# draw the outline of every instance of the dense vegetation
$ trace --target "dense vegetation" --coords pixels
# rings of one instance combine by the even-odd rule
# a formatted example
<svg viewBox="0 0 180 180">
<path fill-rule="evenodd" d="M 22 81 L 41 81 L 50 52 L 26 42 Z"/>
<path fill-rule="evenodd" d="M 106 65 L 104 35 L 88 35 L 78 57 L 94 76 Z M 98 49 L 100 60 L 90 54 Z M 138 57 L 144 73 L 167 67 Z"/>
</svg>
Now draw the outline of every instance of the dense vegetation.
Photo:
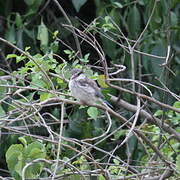
<svg viewBox="0 0 180 180">
<path fill-rule="evenodd" d="M 0 0 L 0 139 L 0 177 L 6 177 L 19 179 L 68 179 L 72 180 L 89 179 L 108 180 L 141 179 L 145 180 L 166 179 L 174 180 L 180 178 L 180 82 L 180 28 L 178 20 L 180 13 L 180 5 L 177 0 L 73 0 L 60 1 L 56 0 Z M 83 69 L 87 76 L 97 82 L 107 100 L 113 105 L 112 110 L 100 104 L 94 104 L 86 106 L 75 100 L 70 94 L 68 84 L 71 75 L 70 71 L 74 68 Z"/>
</svg>

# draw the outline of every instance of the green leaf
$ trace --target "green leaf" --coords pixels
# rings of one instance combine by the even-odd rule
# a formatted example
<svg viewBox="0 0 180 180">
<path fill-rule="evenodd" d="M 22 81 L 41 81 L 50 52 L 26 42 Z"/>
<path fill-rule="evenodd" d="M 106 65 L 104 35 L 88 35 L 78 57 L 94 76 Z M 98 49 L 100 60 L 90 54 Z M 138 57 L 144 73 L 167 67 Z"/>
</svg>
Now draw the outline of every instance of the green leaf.
<svg viewBox="0 0 180 180">
<path fill-rule="evenodd" d="M 99 175 L 98 178 L 98 180 L 105 180 L 105 177 L 103 175 Z"/>
<path fill-rule="evenodd" d="M 0 117 L 6 116 L 5 115 L 6 113 L 5 112 L 1 105 L 0 106 Z"/>
<path fill-rule="evenodd" d="M 41 102 L 49 98 L 53 97 L 53 94 L 44 92 L 40 93 L 40 100 Z"/>
<path fill-rule="evenodd" d="M 121 138 L 119 137 L 125 136 L 127 132 L 126 130 L 120 130 L 114 133 L 114 135 L 115 140 L 117 140 Z"/>
<path fill-rule="evenodd" d="M 16 13 L 16 20 L 15 18 L 16 26 L 19 28 L 23 26 L 23 24 L 22 19 L 19 13 Z"/>
<path fill-rule="evenodd" d="M 176 101 L 173 105 L 173 107 L 178 108 L 180 108 L 180 101 Z"/>
<path fill-rule="evenodd" d="M 176 159 L 176 163 L 177 169 L 179 172 L 180 174 L 180 155 L 178 155 Z"/>
<path fill-rule="evenodd" d="M 53 41 L 55 42 L 51 43 L 50 48 L 51 46 L 51 49 L 55 54 L 58 50 L 59 46 L 59 42 L 57 41 Z"/>
<path fill-rule="evenodd" d="M 34 159 L 41 158 L 45 158 L 46 156 L 46 151 L 44 145 L 42 143 L 35 141 L 37 142 L 34 142 L 28 145 L 24 152 L 26 158 L 29 158 L 33 160 Z"/>
<path fill-rule="evenodd" d="M 73 5 L 77 12 L 79 12 L 80 8 L 88 1 L 86 0 L 72 0 Z"/>
<path fill-rule="evenodd" d="M 27 58 L 26 56 L 16 56 L 16 61 L 17 63 Z"/>
<path fill-rule="evenodd" d="M 103 48 L 107 55 L 113 60 L 115 60 L 117 56 L 118 52 L 118 49 L 116 44 L 108 39 L 103 37 L 102 35 L 101 38 L 103 44 Z"/>
<path fill-rule="evenodd" d="M 22 171 L 24 164 L 23 159 L 19 161 L 18 161 L 16 165 L 15 166 L 14 170 L 21 176 L 22 175 Z M 23 154 L 19 155 L 22 156 L 22 155 Z"/>
<path fill-rule="evenodd" d="M 6 59 L 15 58 L 18 56 L 15 54 L 8 54 L 6 57 Z"/>
<path fill-rule="evenodd" d="M 37 179 L 37 178 L 41 172 L 44 166 L 44 163 L 36 163 L 32 165 L 27 168 L 25 173 L 25 177 L 28 179 Z"/>
<path fill-rule="evenodd" d="M 24 136 L 23 137 L 19 137 L 18 140 L 25 146 L 27 146 L 27 142 Z"/>
<path fill-rule="evenodd" d="M 48 45 L 49 38 L 48 31 L 47 27 L 46 26 L 43 22 L 43 20 L 41 20 L 41 23 L 38 27 L 38 32 L 37 39 L 40 40 L 41 46 L 41 48 L 47 47 Z"/>
<path fill-rule="evenodd" d="M 0 85 L 0 99 L 4 98 L 7 92 L 7 88 L 2 86 L 2 88 Z M 0 78 L 0 83 L 1 85 L 5 85 L 5 86 L 9 83 L 5 80 L 1 80 Z"/>
<path fill-rule="evenodd" d="M 25 47 L 25 51 L 27 52 L 31 47 L 29 46 L 27 47 Z"/>
<path fill-rule="evenodd" d="M 6 161 L 8 165 L 8 169 L 10 170 L 10 172 L 16 171 L 15 170 L 17 164 L 19 166 L 18 162 L 21 161 L 22 161 L 23 151 L 23 145 L 21 144 L 14 144 L 16 145 L 11 145 L 7 151 L 6 154 Z"/>
<path fill-rule="evenodd" d="M 29 6 L 33 5 L 35 0 L 24 0 L 25 3 Z"/>
<path fill-rule="evenodd" d="M 16 34 L 15 30 L 14 25 L 13 25 L 9 27 L 6 31 L 5 37 L 7 41 L 8 41 L 14 44 L 16 43 Z"/>
<path fill-rule="evenodd" d="M 109 87 L 105 82 L 105 75 L 99 75 L 97 81 L 101 88 L 108 88 Z"/>
<path fill-rule="evenodd" d="M 83 57 L 85 58 L 80 58 L 80 61 L 86 63 L 87 63 L 90 61 L 88 60 L 90 53 L 87 54 Z"/>
<path fill-rule="evenodd" d="M 123 8 L 123 5 L 121 3 L 117 2 L 113 2 L 114 5 L 119 8 Z"/>
<path fill-rule="evenodd" d="M 40 72 L 37 73 L 32 75 L 32 79 L 31 83 L 32 81 L 31 87 L 36 87 L 34 88 L 40 87 L 44 88 L 48 86 L 47 85 L 45 82 L 43 77 L 44 77 L 42 73 Z"/>
<path fill-rule="evenodd" d="M 53 32 L 53 39 L 55 39 L 59 33 L 59 31 L 57 30 Z"/>
<path fill-rule="evenodd" d="M 145 4 L 143 0 L 139 0 L 138 3 L 143 6 L 145 5 Z"/>
<path fill-rule="evenodd" d="M 45 158 L 46 156 L 46 152 L 43 152 L 41 149 L 37 148 L 33 148 L 30 152 L 29 157 L 34 158 L 32 159 Z"/>
<path fill-rule="evenodd" d="M 87 111 L 88 115 L 92 118 L 96 120 L 98 116 L 99 112 L 97 108 L 95 107 L 89 107 Z"/>
<path fill-rule="evenodd" d="M 21 136 L 23 137 L 19 137 L 18 140 L 22 142 L 21 143 L 25 146 L 26 146 L 31 143 L 34 142 L 32 137 L 30 136 Z"/>
<path fill-rule="evenodd" d="M 156 116 L 160 116 L 163 115 L 163 111 L 161 110 L 157 110 L 154 115 L 154 116 L 158 117 Z"/>
<path fill-rule="evenodd" d="M 68 50 L 64 50 L 64 53 L 68 55 L 72 54 L 72 51 Z"/>
<path fill-rule="evenodd" d="M 104 31 L 104 32 L 116 30 L 116 28 L 111 21 L 111 17 L 109 16 L 105 16 L 104 18 L 105 22 L 102 26 L 102 27 Z"/>
<path fill-rule="evenodd" d="M 173 26 L 177 25 L 178 21 L 177 15 L 173 12 L 170 12 L 171 27 L 172 26 Z"/>
<path fill-rule="evenodd" d="M 137 7 L 136 6 L 135 4 L 132 9 L 131 7 L 128 15 L 128 19 L 127 19 L 129 30 L 130 36 L 134 39 L 138 37 L 140 31 L 141 19 L 139 11 Z"/>
</svg>

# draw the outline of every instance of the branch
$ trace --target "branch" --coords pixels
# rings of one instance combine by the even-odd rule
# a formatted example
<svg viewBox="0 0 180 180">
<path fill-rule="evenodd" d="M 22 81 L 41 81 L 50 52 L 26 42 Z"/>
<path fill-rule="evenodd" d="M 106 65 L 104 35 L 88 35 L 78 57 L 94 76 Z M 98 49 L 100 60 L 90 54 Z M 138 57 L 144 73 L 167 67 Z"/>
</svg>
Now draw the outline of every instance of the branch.
<svg viewBox="0 0 180 180">
<path fill-rule="evenodd" d="M 151 142 L 145 135 L 138 130 L 137 129 L 133 129 L 133 132 L 137 134 L 138 136 L 142 138 L 142 140 L 148 144 L 159 157 L 163 162 L 165 162 L 166 165 L 171 166 L 171 163 L 166 160 L 166 159 L 161 153 Z M 105 106 L 97 104 L 93 104 L 90 106 L 93 106 L 108 112 L 119 120 L 124 123 L 126 123 L 126 125 L 129 129 L 130 128 L 132 127 L 132 123 L 127 121 L 127 119 L 126 119 L 122 116 L 116 112 L 109 108 L 108 108 Z M 83 104 L 79 102 L 66 99 L 55 98 L 51 98 L 49 99 L 48 99 L 42 102 L 37 104 L 37 105 L 42 106 L 50 106 L 51 104 L 52 103 L 57 102 L 61 103 L 63 102 L 68 104 L 72 104 L 83 105 Z"/>
<path fill-rule="evenodd" d="M 152 97 L 147 96 L 143 94 L 131 91 L 127 89 L 114 85 L 108 82 L 109 78 L 107 81 L 107 84 L 111 87 L 116 89 L 120 91 L 126 92 L 136 96 L 140 97 L 144 99 L 148 99 L 147 100 L 152 102 L 164 108 L 169 109 L 178 113 L 180 113 L 180 109 L 172 107 L 172 106 L 165 104 L 161 102 L 160 102 Z"/>
<path fill-rule="evenodd" d="M 147 118 L 147 120 L 148 122 L 156 125 L 160 128 L 161 128 L 166 132 L 173 135 L 175 139 L 178 139 L 176 140 L 180 141 L 180 134 L 177 132 L 171 127 L 166 123 L 162 123 L 161 120 L 148 113 L 148 112 L 144 110 L 140 110 L 140 113 L 139 113 L 141 117 Z M 114 96 L 111 96 L 111 101 L 117 105 L 118 106 L 120 106 L 128 110 L 128 111 L 135 112 L 138 110 L 138 107 L 127 102 L 121 99 L 118 102 L 118 98 Z"/>
</svg>

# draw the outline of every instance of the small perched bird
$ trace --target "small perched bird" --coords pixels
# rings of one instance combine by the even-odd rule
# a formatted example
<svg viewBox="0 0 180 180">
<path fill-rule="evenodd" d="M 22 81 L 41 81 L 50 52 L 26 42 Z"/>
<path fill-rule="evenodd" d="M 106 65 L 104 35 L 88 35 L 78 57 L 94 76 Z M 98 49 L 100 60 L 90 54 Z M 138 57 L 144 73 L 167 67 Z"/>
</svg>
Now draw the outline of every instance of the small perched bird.
<svg viewBox="0 0 180 180">
<path fill-rule="evenodd" d="M 112 107 L 108 102 L 104 100 L 104 97 L 101 92 L 100 88 L 99 88 L 94 80 L 90 79 L 85 75 L 81 69 L 73 69 L 71 78 L 69 82 L 69 88 L 73 97 L 74 97 L 84 104 L 93 104 L 97 102 L 101 102 L 100 103 L 105 105 L 106 104 L 111 107 Z"/>
</svg>

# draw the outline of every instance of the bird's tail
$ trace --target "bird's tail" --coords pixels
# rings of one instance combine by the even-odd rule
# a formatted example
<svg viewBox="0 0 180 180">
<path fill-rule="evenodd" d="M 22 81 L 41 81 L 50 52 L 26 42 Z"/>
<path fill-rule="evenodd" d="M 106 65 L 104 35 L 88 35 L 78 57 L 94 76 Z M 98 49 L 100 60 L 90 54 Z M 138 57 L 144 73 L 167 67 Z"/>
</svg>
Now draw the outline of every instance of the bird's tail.
<svg viewBox="0 0 180 180">
<path fill-rule="evenodd" d="M 103 99 L 104 104 L 112 109 L 113 109 L 113 107 L 108 101 L 104 100 Z"/>
</svg>

